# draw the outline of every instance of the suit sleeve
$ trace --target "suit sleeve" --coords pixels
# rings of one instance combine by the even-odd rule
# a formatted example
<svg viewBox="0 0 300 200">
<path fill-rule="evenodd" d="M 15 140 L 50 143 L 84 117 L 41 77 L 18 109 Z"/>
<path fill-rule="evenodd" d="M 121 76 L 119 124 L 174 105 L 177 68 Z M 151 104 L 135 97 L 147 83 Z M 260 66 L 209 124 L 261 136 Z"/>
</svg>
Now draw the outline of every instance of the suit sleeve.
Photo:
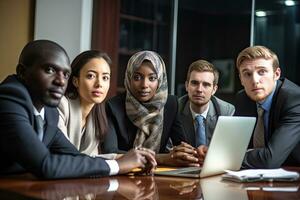
<svg viewBox="0 0 300 200">
<path fill-rule="evenodd" d="M 294 152 L 297 147 L 299 148 L 300 140 L 300 95 L 299 91 L 292 91 L 288 94 L 281 94 L 276 100 L 276 104 L 272 109 L 270 115 L 273 118 L 270 118 L 270 125 L 271 135 L 265 148 L 255 149 L 250 151 L 246 153 L 243 164 L 243 167 L 248 168 L 276 168 L 281 167 Z M 299 157 L 298 159 L 298 165 L 300 162 Z M 296 153 L 299 155 L 299 152 Z"/>
<path fill-rule="evenodd" d="M 53 127 L 51 131 L 56 131 L 48 147 L 38 139 L 37 135 L 29 120 L 28 108 L 19 103 L 14 102 L 1 99 L 0 102 L 0 121 L 1 137 L 0 135 L 1 152 L 11 159 L 4 162 L 13 162 L 18 164 L 24 168 L 27 171 L 39 177 L 48 179 L 69 178 L 81 177 L 104 176 L 109 174 L 109 167 L 103 159 L 99 158 L 94 158 L 81 154 L 76 150 L 72 146 L 58 129 Z"/>
<path fill-rule="evenodd" d="M 299 145 L 300 139 L 300 103 L 296 107 L 292 106 L 287 110 L 282 113 L 280 119 L 277 124 L 268 143 L 266 148 L 256 149 L 250 151 L 246 153 L 245 158 L 243 163 L 243 167 L 250 168 L 276 168 L 281 167 L 296 146 Z"/>
<path fill-rule="evenodd" d="M 76 155 L 81 154 L 78 150 L 66 137 L 59 128 L 58 130 L 57 127 L 51 126 L 52 127 L 48 127 L 49 131 L 50 131 L 55 133 L 53 138 L 48 146 L 49 150 L 53 153 L 62 154 L 67 154 Z"/>
</svg>

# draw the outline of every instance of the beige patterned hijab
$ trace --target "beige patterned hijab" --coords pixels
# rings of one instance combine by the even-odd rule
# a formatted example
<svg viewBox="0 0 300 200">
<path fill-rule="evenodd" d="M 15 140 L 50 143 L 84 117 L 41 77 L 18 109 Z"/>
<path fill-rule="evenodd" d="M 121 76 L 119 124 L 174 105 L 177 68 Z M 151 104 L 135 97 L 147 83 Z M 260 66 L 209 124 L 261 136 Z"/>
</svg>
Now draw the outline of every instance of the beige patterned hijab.
<svg viewBox="0 0 300 200">
<path fill-rule="evenodd" d="M 164 62 L 160 56 L 156 52 L 150 51 L 142 51 L 133 55 L 128 62 L 128 63 L 125 75 L 125 79 L 124 83 L 127 94 L 126 95 L 126 111 L 127 115 L 134 125 L 138 127 L 138 128 L 134 143 L 134 147 L 138 147 L 142 146 L 154 150 L 155 152 L 159 152 L 162 132 L 163 132 L 163 120 L 164 106 L 167 100 L 168 93 L 167 78 L 165 66 Z M 132 95 L 130 86 L 130 82 L 134 73 L 141 65 L 145 60 L 151 62 L 154 67 L 155 72 L 158 78 L 158 88 L 156 93 L 150 101 L 146 102 L 140 102 Z"/>
</svg>

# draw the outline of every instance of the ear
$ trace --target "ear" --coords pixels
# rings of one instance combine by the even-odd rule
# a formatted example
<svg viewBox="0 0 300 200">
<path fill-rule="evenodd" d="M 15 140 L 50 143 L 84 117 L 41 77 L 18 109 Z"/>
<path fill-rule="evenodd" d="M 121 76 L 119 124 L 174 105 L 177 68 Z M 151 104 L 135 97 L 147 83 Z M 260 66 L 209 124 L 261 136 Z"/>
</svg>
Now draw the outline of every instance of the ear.
<svg viewBox="0 0 300 200">
<path fill-rule="evenodd" d="M 78 83 L 78 78 L 74 76 L 72 80 L 73 85 L 77 88 L 79 84 Z"/>
<path fill-rule="evenodd" d="M 214 85 L 213 88 L 212 96 L 213 95 L 216 93 L 216 92 L 218 88 L 218 85 Z"/>
<path fill-rule="evenodd" d="M 281 70 L 278 66 L 278 69 L 277 67 L 274 73 L 274 79 L 277 80 L 280 78 L 281 74 Z"/>
</svg>

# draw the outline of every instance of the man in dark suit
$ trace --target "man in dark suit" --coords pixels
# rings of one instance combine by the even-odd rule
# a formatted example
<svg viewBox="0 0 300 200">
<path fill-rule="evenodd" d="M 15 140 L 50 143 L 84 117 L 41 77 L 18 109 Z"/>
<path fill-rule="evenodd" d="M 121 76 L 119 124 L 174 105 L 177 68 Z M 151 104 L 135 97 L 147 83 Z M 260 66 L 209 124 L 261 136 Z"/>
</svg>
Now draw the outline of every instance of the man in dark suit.
<svg viewBox="0 0 300 200">
<path fill-rule="evenodd" d="M 182 153 L 190 153 L 191 158 L 194 151 L 189 151 L 197 148 L 198 155 L 194 155 L 199 158 L 200 162 L 203 162 L 209 144 L 219 116 L 228 116 L 233 115 L 235 109 L 233 105 L 218 98 L 214 95 L 217 90 L 219 74 L 217 70 L 212 64 L 205 60 L 198 60 L 189 65 L 185 87 L 188 94 L 179 98 L 179 119 L 182 123 L 186 138 L 187 143 L 173 148 L 174 156 L 177 157 Z M 197 121 L 201 119 L 201 122 Z M 204 128 L 201 130 L 201 126 Z"/>
<path fill-rule="evenodd" d="M 57 128 L 58 117 L 58 113 L 55 107 L 59 104 L 61 98 L 65 91 L 70 73 L 71 73 L 70 62 L 66 52 L 62 47 L 52 41 L 44 40 L 39 40 L 28 43 L 22 50 L 17 67 L 17 74 L 9 76 L 0 84 L 0 149 L 1 157 L 0 174 L 13 174 L 25 172 L 29 172 L 39 177 L 48 179 L 57 178 L 94 177 L 113 175 L 119 173 L 127 173 L 132 169 L 138 167 L 145 168 L 146 164 L 152 169 L 156 164 L 154 157 L 153 152 L 146 149 L 134 150 L 117 160 L 105 160 L 101 158 L 94 158 L 80 153 L 76 149 L 64 136 L 62 132 Z"/>
<path fill-rule="evenodd" d="M 248 168 L 277 168 L 283 165 L 300 165 L 300 87 L 285 78 L 280 78 L 281 72 L 276 54 L 269 49 L 263 46 L 252 46 L 241 51 L 237 58 L 236 66 L 239 72 L 239 76 L 244 89 L 237 94 L 236 103 L 236 110 L 235 115 L 240 116 L 253 116 L 257 117 L 257 123 L 250 143 L 250 147 L 245 156 L 243 163 L 243 167 Z"/>
<path fill-rule="evenodd" d="M 182 122 L 185 131 L 186 139 L 188 143 L 195 147 L 199 147 L 199 142 L 197 142 L 197 136 L 196 132 L 197 128 L 196 124 L 195 119 L 197 115 L 201 115 L 204 119 L 205 133 L 205 146 L 209 144 L 214 130 L 217 122 L 218 116 L 228 116 L 233 115 L 235 109 L 233 105 L 218 98 L 214 95 L 217 90 L 218 86 L 218 82 L 219 74 L 216 68 L 212 64 L 207 61 L 203 60 L 198 60 L 190 64 L 185 85 L 186 90 L 188 94 L 183 96 L 179 100 L 179 110 L 180 116 L 179 118 Z"/>
</svg>

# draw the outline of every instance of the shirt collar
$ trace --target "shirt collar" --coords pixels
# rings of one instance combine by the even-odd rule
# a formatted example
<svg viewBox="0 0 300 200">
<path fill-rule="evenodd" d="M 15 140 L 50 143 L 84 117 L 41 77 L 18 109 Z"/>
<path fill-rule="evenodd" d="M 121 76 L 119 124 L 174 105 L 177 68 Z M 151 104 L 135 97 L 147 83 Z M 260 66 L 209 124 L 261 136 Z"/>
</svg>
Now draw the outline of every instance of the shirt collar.
<svg viewBox="0 0 300 200">
<path fill-rule="evenodd" d="M 45 114 L 45 110 L 44 107 L 42 108 L 40 112 L 38 112 L 38 110 L 33 106 L 34 115 L 36 116 L 39 115 L 41 116 L 44 121 Z"/>
<path fill-rule="evenodd" d="M 258 106 L 260 105 L 265 111 L 269 111 L 271 107 L 273 97 L 276 89 L 277 84 L 277 80 L 275 83 L 275 86 L 272 92 L 264 101 L 257 103 L 257 107 Z"/>
<path fill-rule="evenodd" d="M 209 103 L 206 110 L 202 113 L 197 113 L 192 110 L 191 105 L 190 103 L 190 110 L 193 118 L 194 120 L 196 116 L 199 115 L 200 115 L 204 117 L 205 120 L 206 118 L 208 113 L 209 107 Z"/>
</svg>

